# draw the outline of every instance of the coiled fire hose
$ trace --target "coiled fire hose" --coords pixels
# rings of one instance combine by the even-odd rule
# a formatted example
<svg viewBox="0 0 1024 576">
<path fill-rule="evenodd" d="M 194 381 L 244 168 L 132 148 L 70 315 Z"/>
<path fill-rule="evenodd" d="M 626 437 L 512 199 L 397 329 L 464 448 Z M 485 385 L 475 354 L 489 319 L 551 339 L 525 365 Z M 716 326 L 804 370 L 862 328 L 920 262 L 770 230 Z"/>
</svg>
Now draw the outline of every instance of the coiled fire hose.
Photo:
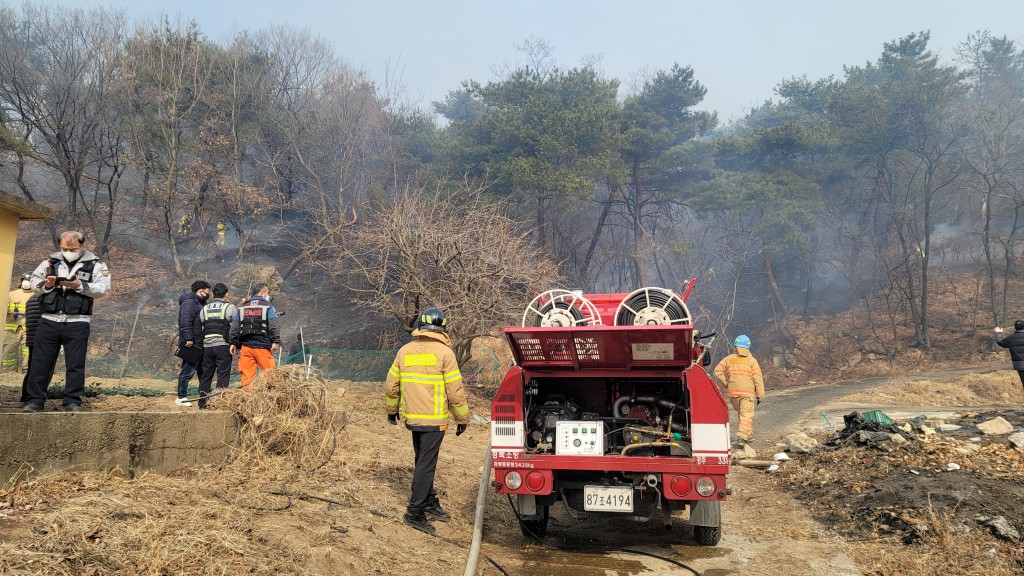
<svg viewBox="0 0 1024 576">
<path fill-rule="evenodd" d="M 487 489 L 490 480 L 491 456 L 491 446 L 489 442 L 485 450 L 485 455 L 480 479 L 474 520 L 472 541 L 465 571 L 463 576 L 474 576 L 479 557 L 483 525 L 483 515 L 485 504 Z"/>
</svg>

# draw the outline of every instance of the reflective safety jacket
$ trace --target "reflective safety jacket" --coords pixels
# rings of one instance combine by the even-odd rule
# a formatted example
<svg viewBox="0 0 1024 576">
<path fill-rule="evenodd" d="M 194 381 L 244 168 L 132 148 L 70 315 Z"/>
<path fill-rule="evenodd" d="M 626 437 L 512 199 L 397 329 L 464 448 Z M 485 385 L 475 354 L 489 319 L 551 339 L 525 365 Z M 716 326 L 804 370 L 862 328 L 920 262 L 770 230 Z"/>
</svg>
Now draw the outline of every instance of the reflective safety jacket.
<svg viewBox="0 0 1024 576">
<path fill-rule="evenodd" d="M 749 397 L 763 399 L 765 395 L 762 373 L 757 360 L 751 355 L 750 351 L 744 348 L 736 347 L 735 352 L 722 359 L 714 370 L 714 374 L 717 379 L 727 386 L 727 397 Z"/>
<path fill-rule="evenodd" d="M 234 305 L 218 298 L 204 306 L 200 312 L 200 319 L 202 327 L 203 347 L 221 346 L 229 344 L 231 325 L 236 313 L 236 309 Z"/>
<path fill-rule="evenodd" d="M 244 305 L 238 308 L 231 329 L 229 341 L 237 345 L 250 348 L 271 349 L 273 343 L 280 344 L 279 316 L 275 309 L 268 300 L 258 296 L 254 296 Z"/>
<path fill-rule="evenodd" d="M 459 367 L 450 346 L 451 341 L 447 334 L 437 331 L 418 329 L 412 332 L 415 340 L 403 346 L 399 351 L 387 375 L 385 386 L 385 407 L 388 414 L 401 414 L 410 426 L 438 426 L 442 430 L 446 429 L 450 413 L 457 423 L 468 424 L 470 420 L 470 411 Z"/>
<path fill-rule="evenodd" d="M 9 302 L 5 327 L 5 331 L 16 332 L 25 325 L 26 303 L 33 294 L 32 290 L 23 290 L 19 288 L 9 293 Z"/>
</svg>

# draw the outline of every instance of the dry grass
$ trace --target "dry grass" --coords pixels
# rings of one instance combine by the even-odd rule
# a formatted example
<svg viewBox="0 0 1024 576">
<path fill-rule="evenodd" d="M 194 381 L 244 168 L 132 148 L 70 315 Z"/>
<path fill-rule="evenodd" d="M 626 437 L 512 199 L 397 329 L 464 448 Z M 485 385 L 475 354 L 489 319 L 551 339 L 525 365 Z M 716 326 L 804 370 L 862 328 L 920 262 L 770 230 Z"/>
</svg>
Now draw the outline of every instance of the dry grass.
<svg viewBox="0 0 1024 576">
<path fill-rule="evenodd" d="M 1024 552 L 1018 547 L 992 539 L 987 533 L 960 523 L 951 510 L 937 510 L 929 505 L 928 516 L 928 529 L 924 534 L 921 543 L 910 546 L 895 544 L 882 544 L 854 546 L 858 563 L 868 575 L 889 576 L 907 575 L 920 576 L 1019 576 L 1024 568 Z"/>
<path fill-rule="evenodd" d="M 195 500 L 195 488 L 188 479 L 146 475 L 133 479 L 110 475 L 68 475 L 45 477 L 25 483 L 7 494 L 10 502 L 24 511 L 38 510 L 41 514 L 0 542 L 0 574 L 57 574 L 61 575 L 108 574 L 273 574 L 285 569 L 293 558 L 279 550 L 273 555 L 254 548 L 252 540 L 267 536 L 254 534 L 251 516 L 239 507 Z"/>
<path fill-rule="evenodd" d="M 480 459 L 487 437 L 486 429 L 474 429 L 442 450 L 436 485 L 454 520 L 438 527 L 448 541 L 427 536 L 401 524 L 412 474 L 413 453 L 407 430 L 386 423 L 380 385 L 305 379 L 300 367 L 285 367 L 268 373 L 251 394 L 231 393 L 211 399 L 221 409 L 232 409 L 241 425 L 235 453 L 223 464 L 182 471 L 170 476 L 147 474 L 132 478 L 107 473 L 48 474 L 0 487 L 0 575 L 110 575 L 339 574 L 462 573 Z M 352 410 L 350 424 L 334 426 L 341 410 Z"/>
<path fill-rule="evenodd" d="M 13 481 L 0 492 L 0 517 L 14 520 L 0 525 L 0 574 L 123 575 L 312 573 L 307 569 L 295 569 L 302 553 L 275 534 L 275 526 L 260 522 L 261 515 L 285 511 L 317 489 L 309 486 L 310 472 L 324 466 L 336 451 L 338 414 L 326 406 L 327 388 L 320 378 L 306 378 L 302 368 L 287 367 L 265 373 L 254 381 L 252 392 L 232 391 L 209 401 L 234 413 L 240 427 L 235 451 L 221 466 L 182 471 L 177 477 L 148 474 L 133 478 L 97 473 L 45 475 L 24 482 Z"/>
<path fill-rule="evenodd" d="M 881 386 L 862 392 L 837 399 L 836 402 L 848 402 L 884 406 L 967 406 L 1014 405 L 1024 404 L 1024 390 L 1016 373 L 1010 369 L 1003 371 L 965 376 L 952 381 L 937 381 L 898 377 Z"/>
</svg>

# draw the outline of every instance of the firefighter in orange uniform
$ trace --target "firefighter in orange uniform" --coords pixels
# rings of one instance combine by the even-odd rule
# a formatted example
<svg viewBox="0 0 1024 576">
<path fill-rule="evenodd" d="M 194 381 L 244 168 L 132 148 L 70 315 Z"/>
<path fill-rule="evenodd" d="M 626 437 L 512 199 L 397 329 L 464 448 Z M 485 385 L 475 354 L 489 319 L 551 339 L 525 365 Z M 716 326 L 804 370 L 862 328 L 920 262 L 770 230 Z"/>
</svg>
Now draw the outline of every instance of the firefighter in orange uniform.
<svg viewBox="0 0 1024 576">
<path fill-rule="evenodd" d="M 459 367 L 451 348 L 451 340 L 447 333 L 446 318 L 440 309 L 431 307 L 425 310 L 417 320 L 417 328 L 411 333 L 415 339 L 400 349 L 387 375 L 385 386 L 385 406 L 389 422 L 395 425 L 399 424 L 399 414 L 406 419 L 406 428 L 411 431 L 415 456 L 415 467 L 409 504 L 403 520 L 414 528 L 429 533 L 435 531 L 430 519 L 446 522 L 451 518 L 442 508 L 433 485 L 438 454 L 449 421 L 449 410 L 457 424 L 456 437 L 465 431 L 470 420 L 470 411 Z"/>
<path fill-rule="evenodd" d="M 233 357 L 237 351 L 242 390 L 246 390 L 255 376 L 257 368 L 264 371 L 274 368 L 275 364 L 273 353 L 280 348 L 279 315 L 270 302 L 269 287 L 263 286 L 243 305 L 238 307 L 229 337 L 230 345 L 229 352 Z"/>
<path fill-rule="evenodd" d="M 751 340 L 745 335 L 739 335 L 734 340 L 734 352 L 721 360 L 714 370 L 715 377 L 727 387 L 726 393 L 739 418 L 739 424 L 737 432 L 737 445 L 742 446 L 753 441 L 753 422 L 755 406 L 761 403 L 765 396 L 763 378 L 759 364 L 750 352 Z"/>
</svg>

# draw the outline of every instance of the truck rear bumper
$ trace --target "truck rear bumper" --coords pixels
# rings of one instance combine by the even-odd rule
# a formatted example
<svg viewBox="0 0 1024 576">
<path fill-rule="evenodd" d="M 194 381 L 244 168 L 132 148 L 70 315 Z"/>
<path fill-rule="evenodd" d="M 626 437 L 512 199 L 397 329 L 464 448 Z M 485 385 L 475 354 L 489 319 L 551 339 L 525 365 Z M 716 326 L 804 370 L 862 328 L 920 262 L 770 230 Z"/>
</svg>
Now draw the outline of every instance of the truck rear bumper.
<svg viewBox="0 0 1024 576">
<path fill-rule="evenodd" d="M 521 459 L 493 460 L 496 491 L 500 493 L 545 496 L 559 491 L 560 477 L 572 476 L 576 480 L 592 478 L 595 483 L 600 483 L 602 478 L 626 474 L 651 474 L 656 477 L 664 498 L 671 500 L 724 500 L 727 494 L 726 478 L 729 468 L 728 464 L 699 464 L 692 458 L 617 457 L 613 456 L 587 457 L 538 455 Z M 698 493 L 698 481 L 704 493 Z M 708 492 L 709 482 L 713 483 L 713 489 Z"/>
</svg>

